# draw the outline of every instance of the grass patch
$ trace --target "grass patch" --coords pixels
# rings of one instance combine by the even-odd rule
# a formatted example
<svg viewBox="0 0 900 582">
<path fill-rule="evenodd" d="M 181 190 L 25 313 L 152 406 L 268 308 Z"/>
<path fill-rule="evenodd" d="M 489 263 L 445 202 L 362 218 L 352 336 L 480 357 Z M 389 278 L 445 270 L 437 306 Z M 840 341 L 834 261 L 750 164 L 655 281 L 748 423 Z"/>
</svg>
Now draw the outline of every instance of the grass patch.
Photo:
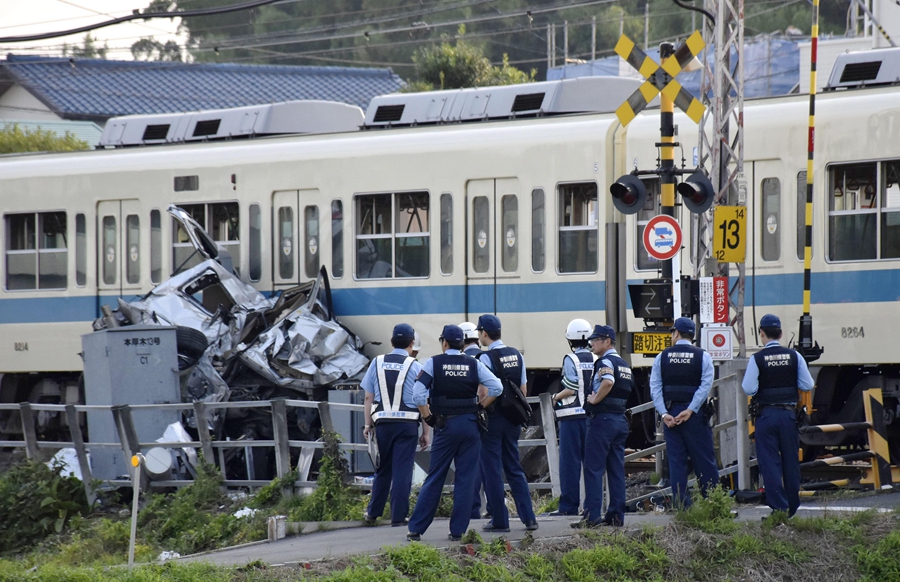
<svg viewBox="0 0 900 582">
<path fill-rule="evenodd" d="M 862 576 L 861 580 L 867 582 L 883 582 L 889 580 L 900 580 L 900 530 L 894 530 L 872 546 L 861 545 L 854 548 L 857 566 Z"/>
<path fill-rule="evenodd" d="M 712 534 L 724 534 L 731 533 L 737 530 L 739 526 L 734 520 L 734 516 L 731 512 L 733 505 L 733 500 L 720 485 L 709 491 L 707 498 L 699 498 L 687 509 L 678 511 L 675 516 L 676 521 L 690 527 Z"/>
</svg>

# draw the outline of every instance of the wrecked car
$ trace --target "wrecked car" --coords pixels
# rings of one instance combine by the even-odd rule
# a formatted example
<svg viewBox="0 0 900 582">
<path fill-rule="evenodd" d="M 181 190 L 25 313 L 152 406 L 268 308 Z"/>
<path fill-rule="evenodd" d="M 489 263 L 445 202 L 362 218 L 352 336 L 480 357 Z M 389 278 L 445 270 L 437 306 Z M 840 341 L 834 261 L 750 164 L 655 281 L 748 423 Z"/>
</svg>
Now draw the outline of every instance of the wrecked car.
<svg viewBox="0 0 900 582">
<path fill-rule="evenodd" d="M 267 297 L 243 281 L 232 271 L 230 258 L 184 210 L 172 205 L 167 211 L 180 222 L 194 246 L 197 263 L 176 274 L 136 301 L 118 300 L 118 307 L 94 322 L 94 330 L 133 325 L 156 325 L 175 326 L 182 399 L 187 402 L 257 401 L 284 398 L 307 400 L 327 400 L 327 390 L 338 384 L 357 384 L 368 364 L 361 340 L 334 317 L 327 271 L 323 265 L 316 280 L 281 292 L 273 297 Z M 213 408 L 207 422 L 215 440 L 271 440 L 273 435 L 269 411 L 257 408 L 229 408 L 217 413 Z M 320 435 L 320 425 L 316 409 L 289 408 L 289 431 L 291 440 L 316 440 Z M 186 418 L 188 428 L 195 428 L 197 420 L 190 415 Z M 237 465 L 248 465 L 247 473 L 253 472 L 246 458 Z M 232 449 L 231 456 L 238 455 L 241 449 Z"/>
</svg>

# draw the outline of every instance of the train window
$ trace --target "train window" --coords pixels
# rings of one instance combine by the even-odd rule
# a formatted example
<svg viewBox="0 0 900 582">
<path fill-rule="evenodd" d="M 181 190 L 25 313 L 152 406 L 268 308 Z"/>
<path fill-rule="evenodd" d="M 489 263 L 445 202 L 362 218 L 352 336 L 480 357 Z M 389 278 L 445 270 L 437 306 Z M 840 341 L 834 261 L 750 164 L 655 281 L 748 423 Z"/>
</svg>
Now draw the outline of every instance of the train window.
<svg viewBox="0 0 900 582">
<path fill-rule="evenodd" d="M 429 192 L 406 192 L 391 194 L 358 195 L 356 199 L 357 209 L 357 277 L 363 279 L 401 277 L 427 277 L 429 273 L 430 234 L 429 229 Z"/>
<path fill-rule="evenodd" d="M 473 247 L 474 251 L 473 264 L 473 268 L 476 273 L 484 273 L 489 270 L 490 262 L 490 222 L 489 203 L 487 197 L 479 196 L 474 198 L 473 203 L 474 235 Z"/>
<path fill-rule="evenodd" d="M 11 290 L 25 290 L 37 288 L 37 261 L 38 257 L 36 251 L 36 218 L 35 214 L 6 215 L 7 240 L 6 245 L 6 289 Z"/>
<path fill-rule="evenodd" d="M 39 229 L 38 234 L 40 243 L 38 253 L 38 289 L 65 289 L 67 285 L 68 259 L 67 237 L 68 237 L 66 212 L 38 213 L 39 221 Z"/>
<path fill-rule="evenodd" d="M 881 258 L 900 258 L 900 161 L 890 161 L 881 163 L 882 175 L 881 179 L 882 189 L 881 244 Z"/>
<path fill-rule="evenodd" d="M 150 211 L 150 279 L 152 284 L 160 284 L 162 277 L 162 243 L 161 220 L 161 213 L 157 208 Z"/>
<path fill-rule="evenodd" d="M 545 198 L 543 189 L 536 189 L 532 191 L 532 270 L 535 272 L 543 272 L 545 265 Z"/>
<path fill-rule="evenodd" d="M 636 216 L 636 237 L 635 246 L 636 270 L 656 270 L 661 268 L 660 261 L 650 256 L 644 247 L 643 240 L 643 236 L 646 225 L 653 217 L 660 213 L 660 182 L 658 178 L 652 179 L 642 179 L 647 192 L 647 200 L 645 204 L 638 212 Z"/>
<path fill-rule="evenodd" d="M 317 206 L 307 206 L 304 211 L 305 227 L 305 235 L 306 235 L 304 256 L 305 272 L 307 278 L 317 278 L 319 269 L 319 227 L 318 210 Z"/>
<path fill-rule="evenodd" d="M 102 220 L 103 259 L 102 276 L 103 283 L 107 285 L 114 285 L 117 281 L 117 247 L 118 249 L 116 218 L 113 216 L 104 216 Z"/>
<path fill-rule="evenodd" d="M 878 210 L 876 193 L 878 163 L 866 163 L 834 165 L 828 168 L 829 216 L 829 259 L 837 261 L 878 259 Z"/>
<path fill-rule="evenodd" d="M 344 267 L 343 260 L 343 206 L 341 200 L 336 199 L 332 201 L 331 207 L 332 217 L 332 276 L 335 278 L 342 278 Z"/>
<path fill-rule="evenodd" d="M 294 275 L 293 270 L 294 263 L 293 224 L 293 209 L 287 206 L 278 208 L 278 224 L 280 235 L 281 246 L 279 257 L 279 278 L 284 279 L 292 279 Z"/>
<path fill-rule="evenodd" d="M 135 284 L 139 282 L 140 266 L 140 236 L 139 217 L 136 215 L 128 215 L 126 218 L 126 247 L 128 255 L 126 258 L 126 281 L 130 284 Z"/>
<path fill-rule="evenodd" d="M 249 266 L 248 276 L 251 281 L 259 281 L 261 277 L 262 263 L 262 254 L 261 213 L 259 204 L 251 204 L 249 207 L 249 237 L 248 244 Z"/>
<path fill-rule="evenodd" d="M 452 195 L 448 193 L 443 193 L 440 198 L 440 248 L 441 258 L 440 263 L 441 273 L 445 275 L 452 274 L 453 268 L 453 238 L 452 227 L 453 223 L 452 210 Z"/>
<path fill-rule="evenodd" d="M 429 273 L 429 194 L 425 192 L 395 194 L 397 212 L 395 250 L 396 256 L 396 277 L 427 277 Z"/>
<path fill-rule="evenodd" d="M 237 202 L 222 202 L 206 204 L 189 204 L 179 206 L 184 210 L 208 233 L 218 246 L 226 250 L 231 256 L 236 266 L 240 263 L 239 216 L 239 206 Z M 173 219 L 173 262 L 176 268 L 176 272 L 195 266 L 205 260 L 193 247 L 180 222 Z"/>
<path fill-rule="evenodd" d="M 207 205 L 210 218 L 210 225 L 207 229 L 208 233 L 218 245 L 228 251 L 233 260 L 235 267 L 239 266 L 241 258 L 239 236 L 239 206 L 237 202 L 229 202 L 225 203 L 215 203 Z"/>
<path fill-rule="evenodd" d="M 560 273 L 583 273 L 596 272 L 598 267 L 598 192 L 596 182 L 565 184 L 559 186 L 559 235 L 558 264 Z"/>
<path fill-rule="evenodd" d="M 761 253 L 762 259 L 766 261 L 776 261 L 780 259 L 780 190 L 780 180 L 776 178 L 764 178 L 761 183 L 762 198 Z"/>
<path fill-rule="evenodd" d="M 84 213 L 78 213 L 76 217 L 75 266 L 76 272 L 76 286 L 81 287 L 86 286 L 87 278 L 87 250 L 86 221 Z"/>
<path fill-rule="evenodd" d="M 502 231 L 504 235 L 504 248 L 501 262 L 503 271 L 508 272 L 513 272 L 517 271 L 518 265 L 518 240 L 517 236 L 518 230 L 518 208 L 517 197 L 514 195 L 506 195 L 501 198 L 502 218 Z"/>
</svg>

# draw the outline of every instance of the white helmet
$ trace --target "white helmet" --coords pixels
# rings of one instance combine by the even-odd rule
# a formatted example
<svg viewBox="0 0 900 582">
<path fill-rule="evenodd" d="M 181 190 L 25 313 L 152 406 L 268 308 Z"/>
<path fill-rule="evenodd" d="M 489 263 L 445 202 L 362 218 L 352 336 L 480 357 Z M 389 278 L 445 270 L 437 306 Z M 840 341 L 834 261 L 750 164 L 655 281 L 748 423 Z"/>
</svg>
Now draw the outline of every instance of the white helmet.
<svg viewBox="0 0 900 582">
<path fill-rule="evenodd" d="M 470 322 L 464 322 L 457 325 L 462 329 L 464 336 L 464 340 L 478 339 L 478 333 L 476 330 L 476 325 Z"/>
<path fill-rule="evenodd" d="M 566 336 L 567 340 L 574 341 L 580 340 L 585 341 L 592 332 L 592 326 L 585 319 L 573 319 L 568 325 L 566 331 Z"/>
<path fill-rule="evenodd" d="M 413 351 L 417 352 L 421 350 L 421 341 L 418 332 L 414 332 L 414 340 L 412 346 Z"/>
</svg>

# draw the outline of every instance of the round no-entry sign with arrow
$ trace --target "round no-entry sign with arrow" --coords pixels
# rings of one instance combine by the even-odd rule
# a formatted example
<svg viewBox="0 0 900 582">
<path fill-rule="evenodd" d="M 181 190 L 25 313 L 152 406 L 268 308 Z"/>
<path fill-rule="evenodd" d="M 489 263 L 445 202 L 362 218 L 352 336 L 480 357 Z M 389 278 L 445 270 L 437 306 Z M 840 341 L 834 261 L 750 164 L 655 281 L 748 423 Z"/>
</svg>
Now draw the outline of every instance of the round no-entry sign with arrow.
<svg viewBox="0 0 900 582">
<path fill-rule="evenodd" d="M 647 224 L 643 233 L 643 243 L 645 249 L 651 257 L 660 260 L 669 260 L 679 252 L 682 242 L 682 232 L 678 223 L 673 217 L 666 215 L 660 215 L 651 219 Z"/>
</svg>

